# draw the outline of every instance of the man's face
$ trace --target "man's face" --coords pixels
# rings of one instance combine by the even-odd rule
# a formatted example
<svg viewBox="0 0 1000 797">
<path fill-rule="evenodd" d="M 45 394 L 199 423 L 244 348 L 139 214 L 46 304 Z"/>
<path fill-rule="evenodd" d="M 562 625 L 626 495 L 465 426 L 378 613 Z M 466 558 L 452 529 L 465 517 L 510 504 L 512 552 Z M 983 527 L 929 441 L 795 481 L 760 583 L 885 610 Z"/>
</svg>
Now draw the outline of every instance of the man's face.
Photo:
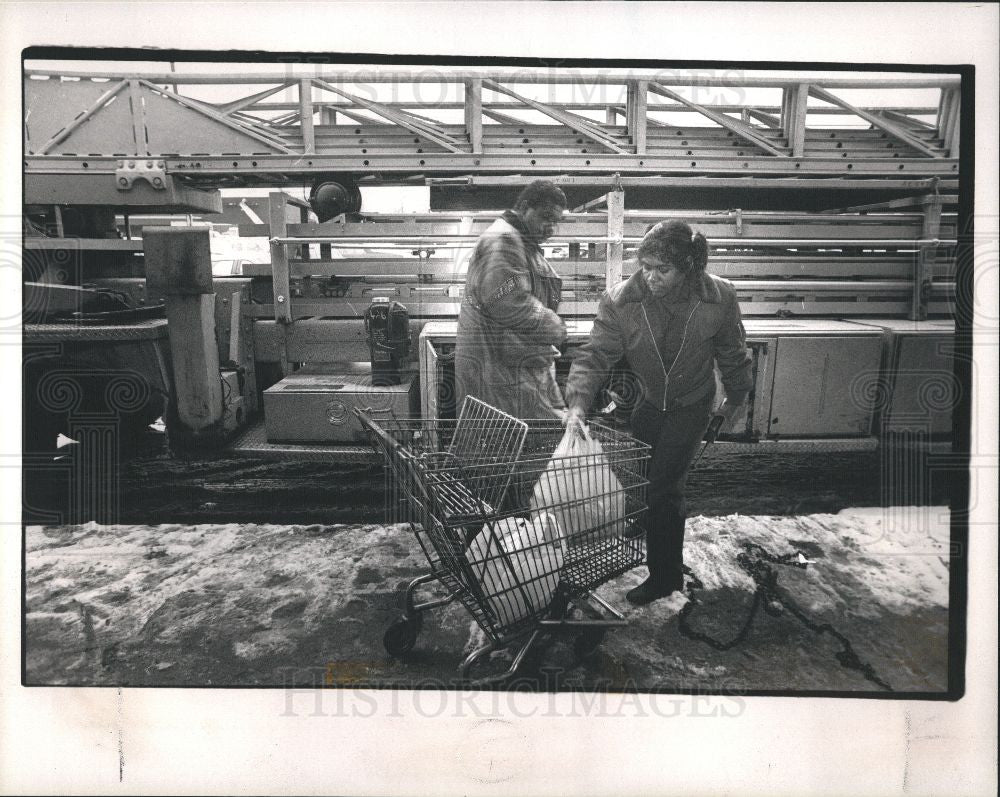
<svg viewBox="0 0 1000 797">
<path fill-rule="evenodd" d="M 551 237 L 555 232 L 557 226 L 561 219 L 565 209 L 554 205 L 545 205 L 537 207 L 528 207 L 521 215 L 522 220 L 530 235 L 536 242 L 540 243 Z"/>
<path fill-rule="evenodd" d="M 644 256 L 639 259 L 639 264 L 642 268 L 644 281 L 651 294 L 657 298 L 661 298 L 679 289 L 684 281 L 686 273 L 674 264 L 648 256 Z"/>
</svg>

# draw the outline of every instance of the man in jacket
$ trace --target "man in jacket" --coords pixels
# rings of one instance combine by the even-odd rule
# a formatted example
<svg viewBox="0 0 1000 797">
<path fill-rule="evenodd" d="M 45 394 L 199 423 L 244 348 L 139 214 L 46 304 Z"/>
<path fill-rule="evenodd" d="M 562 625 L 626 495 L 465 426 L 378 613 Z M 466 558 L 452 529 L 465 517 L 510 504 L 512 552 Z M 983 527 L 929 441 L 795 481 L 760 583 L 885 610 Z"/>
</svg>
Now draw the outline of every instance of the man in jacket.
<svg viewBox="0 0 1000 797">
<path fill-rule="evenodd" d="M 713 364 L 718 365 L 727 398 L 719 411 L 730 422 L 743 404 L 752 386 L 751 359 L 745 345 L 745 330 L 732 284 L 705 272 L 708 256 L 707 240 L 681 221 L 657 223 L 646 235 L 637 250 L 637 268 L 632 277 L 603 294 L 590 338 L 575 358 L 566 387 L 569 426 L 580 424 L 612 366 L 625 356 L 642 392 L 631 419 L 632 433 L 653 447 L 649 468 L 648 511 L 646 520 L 648 579 L 625 595 L 630 602 L 641 605 L 683 588 L 683 545 L 686 510 L 684 488 L 690 466 L 712 414 L 716 389 Z"/>
<path fill-rule="evenodd" d="M 530 184 L 520 194 L 513 208 L 492 224 L 477 242 L 468 270 L 465 293 L 459 313 L 455 359 L 456 407 L 459 412 L 466 396 L 473 396 L 519 418 L 551 418 L 565 415 L 565 405 L 555 379 L 554 364 L 566 336 L 565 324 L 557 314 L 563 283 L 544 257 L 539 244 L 552 236 L 567 204 L 564 194 L 554 183 L 539 180 Z"/>
</svg>

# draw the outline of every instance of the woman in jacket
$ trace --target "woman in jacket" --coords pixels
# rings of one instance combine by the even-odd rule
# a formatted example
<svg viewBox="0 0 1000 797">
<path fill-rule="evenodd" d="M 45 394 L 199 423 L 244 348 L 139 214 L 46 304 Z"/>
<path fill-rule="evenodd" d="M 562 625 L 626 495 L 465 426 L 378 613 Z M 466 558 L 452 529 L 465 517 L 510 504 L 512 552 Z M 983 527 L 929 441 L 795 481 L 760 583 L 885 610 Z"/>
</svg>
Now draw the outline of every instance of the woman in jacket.
<svg viewBox="0 0 1000 797">
<path fill-rule="evenodd" d="M 463 301 L 459 312 L 455 358 L 456 408 L 459 412 L 465 397 L 471 395 L 519 418 L 564 417 L 565 405 L 555 379 L 554 362 L 566 337 L 566 326 L 557 313 L 561 295 L 562 281 L 543 256 L 540 244 L 552 235 L 567 205 L 563 191 L 552 182 L 538 180 L 523 189 L 512 210 L 508 210 L 482 234 L 471 257 Z"/>
<path fill-rule="evenodd" d="M 658 222 L 644 237 L 637 250 L 635 274 L 603 294 L 590 338 L 574 359 L 566 388 L 567 424 L 578 427 L 612 367 L 624 356 L 635 374 L 641 393 L 631 418 L 632 434 L 652 446 L 648 489 L 649 509 L 646 520 L 648 579 L 625 595 L 630 602 L 641 605 L 683 589 L 683 545 L 686 510 L 684 490 L 688 471 L 714 410 L 716 385 L 713 366 L 717 363 L 727 398 L 718 411 L 730 422 L 744 403 L 752 386 L 751 359 L 745 345 L 745 333 L 734 289 L 727 281 L 706 273 L 708 247 L 706 239 L 681 221 Z"/>
</svg>

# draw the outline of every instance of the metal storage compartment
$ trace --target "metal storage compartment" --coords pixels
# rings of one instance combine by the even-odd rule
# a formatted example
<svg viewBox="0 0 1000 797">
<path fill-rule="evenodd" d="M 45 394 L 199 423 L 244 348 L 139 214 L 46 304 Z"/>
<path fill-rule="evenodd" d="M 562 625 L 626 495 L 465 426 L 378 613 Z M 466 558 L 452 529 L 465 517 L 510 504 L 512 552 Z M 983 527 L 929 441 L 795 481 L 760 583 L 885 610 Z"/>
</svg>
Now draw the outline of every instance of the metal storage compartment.
<svg viewBox="0 0 1000 797">
<path fill-rule="evenodd" d="M 879 330 L 834 320 L 809 319 L 805 320 L 755 320 L 752 325 L 757 334 L 765 330 L 777 340 L 768 434 L 769 438 L 864 437 L 872 435 L 877 396 L 882 343 L 882 335 Z"/>
<path fill-rule="evenodd" d="M 418 412 L 417 379 L 411 375 L 404 378 L 400 385 L 372 386 L 372 375 L 361 373 L 337 374 L 292 374 L 263 392 L 267 436 L 268 442 L 365 442 L 367 438 L 354 413 L 353 408 L 360 408 L 377 418 L 408 418 Z"/>
<path fill-rule="evenodd" d="M 955 323 L 948 319 L 917 321 L 890 319 L 876 319 L 859 325 L 881 329 L 888 337 L 883 368 L 888 380 L 881 422 L 882 433 L 922 433 L 938 436 L 949 435 L 952 431 L 953 406 L 960 396 L 960 387 L 954 376 Z"/>
</svg>

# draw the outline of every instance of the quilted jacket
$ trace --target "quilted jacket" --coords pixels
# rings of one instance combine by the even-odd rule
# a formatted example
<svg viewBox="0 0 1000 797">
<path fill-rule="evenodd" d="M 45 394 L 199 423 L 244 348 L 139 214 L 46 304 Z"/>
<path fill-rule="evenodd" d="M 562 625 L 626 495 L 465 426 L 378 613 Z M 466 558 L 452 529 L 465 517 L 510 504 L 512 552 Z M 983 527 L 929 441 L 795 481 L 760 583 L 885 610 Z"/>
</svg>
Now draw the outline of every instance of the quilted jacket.
<svg viewBox="0 0 1000 797">
<path fill-rule="evenodd" d="M 472 395 L 504 411 L 521 418 L 552 418 L 565 406 L 555 379 L 554 364 L 566 336 L 565 325 L 556 312 L 560 302 L 562 281 L 545 259 L 540 248 L 528 238 L 518 216 L 509 211 L 490 226 L 478 241 L 470 261 L 464 295 L 459 315 L 455 356 L 456 410 L 460 409 L 465 396 Z"/>
<path fill-rule="evenodd" d="M 652 297 L 640 269 L 632 277 L 602 294 L 590 339 L 574 358 L 566 389 L 566 402 L 571 407 L 589 408 L 611 367 L 624 357 L 637 377 L 642 400 L 662 411 L 678 406 L 688 406 L 715 390 L 714 364 L 718 365 L 727 398 L 733 403 L 742 403 L 752 387 L 752 361 L 745 344 L 745 332 L 734 288 L 727 280 L 704 273 L 689 279 L 676 294 L 663 298 Z"/>
</svg>

